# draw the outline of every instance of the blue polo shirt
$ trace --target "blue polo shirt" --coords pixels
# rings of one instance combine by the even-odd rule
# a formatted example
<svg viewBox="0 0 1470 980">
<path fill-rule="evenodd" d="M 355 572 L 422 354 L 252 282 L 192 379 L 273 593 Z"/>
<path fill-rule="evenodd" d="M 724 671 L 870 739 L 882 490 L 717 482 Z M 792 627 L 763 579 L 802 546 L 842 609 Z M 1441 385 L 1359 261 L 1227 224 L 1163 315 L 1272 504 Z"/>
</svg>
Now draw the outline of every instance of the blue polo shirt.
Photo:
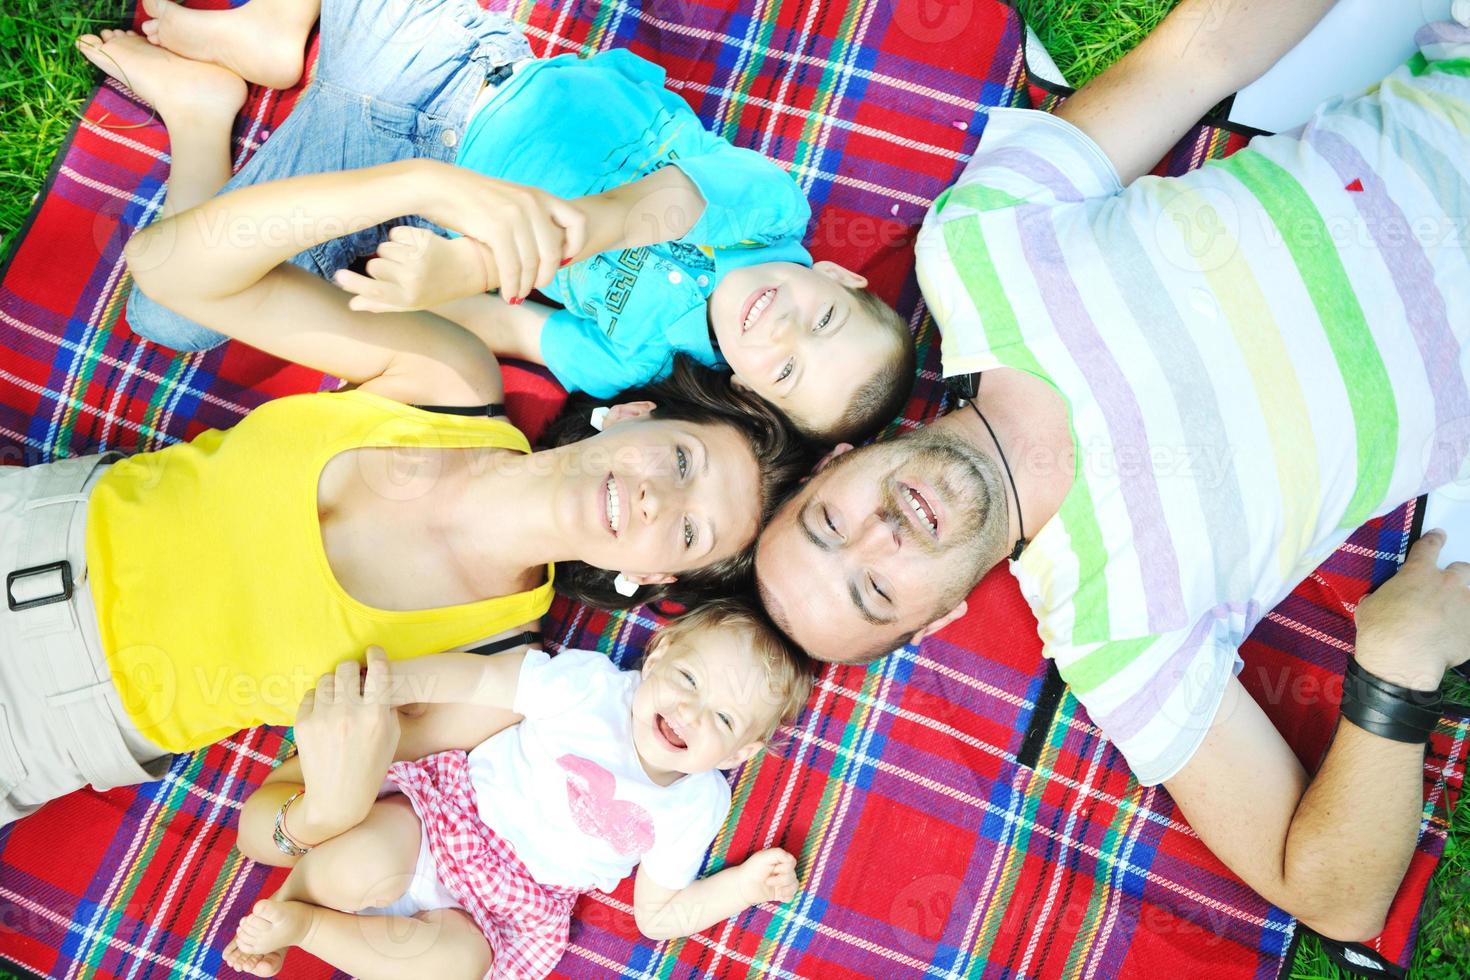
<svg viewBox="0 0 1470 980">
<path fill-rule="evenodd" d="M 619 187 L 672 163 L 678 165 L 700 191 L 707 205 L 696 224 L 681 240 L 594 256 L 561 270 L 543 293 L 565 307 L 550 316 L 540 342 L 545 363 L 565 387 L 605 397 L 666 375 L 676 352 L 683 352 L 710 366 L 724 366 L 711 341 L 707 299 L 722 277 L 733 269 L 765 262 L 813 263 L 801 242 L 810 218 L 810 206 L 794 180 L 772 160 L 710 134 L 684 99 L 665 88 L 663 69 L 625 50 L 613 50 L 582 59 L 569 55 L 524 63 L 468 124 L 456 163 L 495 178 L 535 186 L 563 198 L 574 198 Z"/>
</svg>

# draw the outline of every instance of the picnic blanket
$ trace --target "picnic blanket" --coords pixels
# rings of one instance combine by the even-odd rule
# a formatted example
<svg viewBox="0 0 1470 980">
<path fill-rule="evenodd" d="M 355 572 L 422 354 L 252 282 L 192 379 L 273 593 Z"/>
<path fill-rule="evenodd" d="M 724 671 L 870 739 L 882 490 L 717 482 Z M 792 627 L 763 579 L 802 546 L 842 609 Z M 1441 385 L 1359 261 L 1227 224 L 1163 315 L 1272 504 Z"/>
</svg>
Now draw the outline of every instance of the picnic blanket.
<svg viewBox="0 0 1470 980">
<path fill-rule="evenodd" d="M 639 937 L 631 916 L 631 884 L 582 899 L 560 976 L 857 978 L 920 977 L 1272 977 L 1284 974 L 1303 927 L 1246 889 L 1201 846 L 1160 789 L 1141 788 L 1074 699 L 1050 678 L 1031 617 L 1011 578 L 1001 570 L 981 583 L 965 620 L 872 668 L 826 668 L 802 719 L 733 779 L 734 814 L 709 854 L 707 871 L 774 844 L 797 852 L 804 888 L 791 904 L 759 907 L 684 941 L 657 943 Z M 565 0 L 508 7 L 542 55 L 626 46 L 656 61 L 714 131 L 785 163 L 813 201 L 812 253 L 859 267 L 914 325 L 922 349 L 920 383 L 900 429 L 943 410 L 936 335 L 912 277 L 912 239 L 928 203 L 953 179 L 980 137 L 988 106 L 1054 102 L 1060 93 L 1027 79 L 1019 18 L 998 0 L 935 6 L 916 0 L 821 2 Z M 31 463 L 106 447 L 151 448 L 229 423 L 265 399 L 324 386 L 328 379 L 236 345 L 181 358 L 129 335 L 121 244 L 160 207 L 168 165 L 164 131 L 120 86 L 106 84 L 88 106 L 0 283 L 0 440 L 7 463 Z M 164 780 L 135 789 L 76 793 L 0 833 L 0 956 L 20 968 L 55 977 L 214 977 L 239 916 L 281 879 L 232 850 L 239 805 L 286 751 L 288 732 L 260 727 L 178 760 Z M 1260 626 L 1245 649 L 1245 677 L 1310 768 L 1319 760 L 1334 723 L 1354 601 L 1398 566 L 1415 529 L 1412 503 L 1363 530 Z M 1470 721 L 1457 712 L 1446 719 L 1429 747 L 1420 846 L 1382 938 L 1349 953 L 1398 973 L 1411 955 L 1420 904 L 1462 782 Z M 635 661 L 660 617 L 648 608 L 611 616 L 558 601 L 546 623 L 550 646 L 596 648 L 625 664 Z M 561 399 L 543 373 L 509 368 L 511 417 L 534 431 Z M 280 123 L 297 94 L 253 91 L 235 135 L 243 159 Z M 1177 173 L 1242 145 L 1241 135 L 1203 125 L 1160 168 Z M 331 976 L 320 962 L 293 951 L 286 977 Z"/>
</svg>

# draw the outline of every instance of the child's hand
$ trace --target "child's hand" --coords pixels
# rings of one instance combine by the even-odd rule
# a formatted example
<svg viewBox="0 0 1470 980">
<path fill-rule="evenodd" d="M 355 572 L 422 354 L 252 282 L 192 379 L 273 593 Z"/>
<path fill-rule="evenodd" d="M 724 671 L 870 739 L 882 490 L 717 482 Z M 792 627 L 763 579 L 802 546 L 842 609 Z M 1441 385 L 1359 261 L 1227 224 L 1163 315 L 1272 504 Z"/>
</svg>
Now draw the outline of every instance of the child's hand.
<svg viewBox="0 0 1470 980">
<path fill-rule="evenodd" d="M 740 867 L 745 876 L 744 885 L 749 904 L 754 905 L 769 901 L 786 902 L 793 898 L 800 884 L 796 871 L 796 858 L 788 852 L 779 848 L 770 848 L 751 855 Z"/>
<path fill-rule="evenodd" d="M 484 269 L 484 292 L 496 287 L 505 301 L 518 304 L 534 289 L 548 285 L 562 265 L 579 255 L 587 243 L 587 216 L 581 207 L 537 188 L 486 177 L 461 167 L 445 165 L 432 168 L 432 194 L 421 212 L 426 219 L 469 238 L 479 246 Z"/>
<path fill-rule="evenodd" d="M 340 270 L 334 279 L 340 287 L 355 295 L 349 303 L 350 309 L 371 312 L 394 312 L 430 309 L 492 288 L 484 246 L 468 238 L 448 239 L 422 228 L 406 225 L 392 228 L 388 239 L 380 244 L 377 255 L 366 264 L 366 276 L 347 270 Z"/>
</svg>

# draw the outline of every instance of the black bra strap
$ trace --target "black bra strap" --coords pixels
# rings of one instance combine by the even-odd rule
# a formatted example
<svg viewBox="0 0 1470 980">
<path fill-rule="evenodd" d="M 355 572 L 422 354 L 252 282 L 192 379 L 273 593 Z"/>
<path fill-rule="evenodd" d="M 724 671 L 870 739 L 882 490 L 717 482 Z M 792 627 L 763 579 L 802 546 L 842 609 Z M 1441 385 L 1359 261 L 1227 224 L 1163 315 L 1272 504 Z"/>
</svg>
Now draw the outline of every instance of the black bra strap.
<svg viewBox="0 0 1470 980">
<path fill-rule="evenodd" d="M 512 636 L 489 642 L 483 645 L 469 649 L 469 653 L 487 656 L 502 652 L 523 645 L 539 645 L 542 641 L 542 633 L 534 631 L 527 631 Z"/>
<path fill-rule="evenodd" d="M 485 417 L 489 418 L 504 417 L 506 413 L 504 405 L 500 403 L 493 403 L 480 406 L 444 406 L 416 405 L 412 406 L 421 410 L 435 413 L 471 417 Z"/>
</svg>

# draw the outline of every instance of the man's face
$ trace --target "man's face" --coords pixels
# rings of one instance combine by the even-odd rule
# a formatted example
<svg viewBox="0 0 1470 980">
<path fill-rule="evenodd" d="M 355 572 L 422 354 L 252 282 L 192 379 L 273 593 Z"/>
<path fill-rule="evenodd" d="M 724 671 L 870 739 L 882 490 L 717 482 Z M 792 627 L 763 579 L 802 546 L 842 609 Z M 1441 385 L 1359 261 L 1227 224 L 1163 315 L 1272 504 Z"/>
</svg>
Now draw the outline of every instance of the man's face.
<svg viewBox="0 0 1470 980">
<path fill-rule="evenodd" d="M 864 659 L 885 641 L 896 647 L 944 621 L 1003 552 L 1008 521 L 998 473 L 992 460 L 949 431 L 927 430 L 842 455 L 825 467 L 777 513 L 759 539 L 756 566 L 758 583 L 772 614 L 796 642 L 817 659 L 834 662 Z"/>
</svg>

